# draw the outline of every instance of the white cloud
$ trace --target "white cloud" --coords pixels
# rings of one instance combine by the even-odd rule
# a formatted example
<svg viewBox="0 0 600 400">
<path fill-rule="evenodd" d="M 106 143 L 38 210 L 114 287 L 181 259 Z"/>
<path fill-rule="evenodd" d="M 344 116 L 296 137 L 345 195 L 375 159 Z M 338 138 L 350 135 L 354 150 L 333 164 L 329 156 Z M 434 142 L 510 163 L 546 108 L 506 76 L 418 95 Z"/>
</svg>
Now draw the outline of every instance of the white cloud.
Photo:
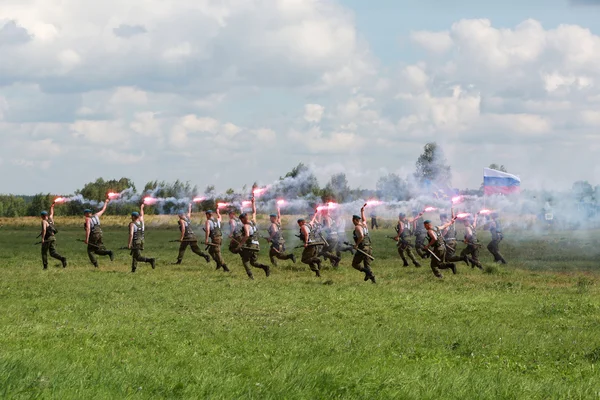
<svg viewBox="0 0 600 400">
<path fill-rule="evenodd" d="M 453 42 L 448 31 L 439 32 L 421 31 L 412 31 L 410 35 L 411 40 L 420 46 L 433 53 L 443 54 L 449 51 L 453 47 Z"/>
<path fill-rule="evenodd" d="M 324 111 L 324 107 L 318 104 L 306 104 L 305 107 L 304 119 L 309 122 L 320 122 L 323 116 Z"/>
</svg>

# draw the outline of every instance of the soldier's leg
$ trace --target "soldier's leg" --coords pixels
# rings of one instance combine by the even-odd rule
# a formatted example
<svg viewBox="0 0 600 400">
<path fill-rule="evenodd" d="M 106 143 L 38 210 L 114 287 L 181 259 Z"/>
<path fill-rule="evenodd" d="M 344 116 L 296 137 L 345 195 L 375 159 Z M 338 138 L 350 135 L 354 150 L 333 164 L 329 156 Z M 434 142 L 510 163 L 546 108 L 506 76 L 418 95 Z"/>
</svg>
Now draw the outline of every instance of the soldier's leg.
<svg viewBox="0 0 600 400">
<path fill-rule="evenodd" d="M 369 265 L 367 260 L 368 258 L 360 252 L 357 251 L 354 255 L 352 262 L 352 267 L 357 270 L 361 272 L 364 272 L 365 274 L 364 280 L 367 281 L 369 280 L 372 274 L 370 270 L 365 268 L 364 265 Z"/>
<path fill-rule="evenodd" d="M 279 255 L 278 250 L 277 252 L 275 248 L 274 250 L 273 244 L 270 248 L 269 253 L 269 258 L 273 266 L 277 266 L 277 259 Z"/>
<path fill-rule="evenodd" d="M 67 260 L 66 257 L 61 256 L 56 250 L 55 241 L 51 241 L 49 245 L 49 250 L 52 257 L 61 261 L 63 268 L 66 268 L 67 264 Z"/>
<path fill-rule="evenodd" d="M 304 248 L 301 261 L 305 264 L 309 265 L 309 268 L 314 272 L 317 277 L 320 277 L 320 260 L 317 255 L 317 251 L 316 246 L 310 246 L 305 248 Z"/>
<path fill-rule="evenodd" d="M 270 268 L 268 265 L 264 264 L 258 262 L 258 251 L 250 251 L 250 254 L 249 259 L 250 263 L 253 267 L 258 268 L 264 270 L 265 273 L 267 277 L 270 276 Z"/>
<path fill-rule="evenodd" d="M 435 276 L 439 278 L 443 278 L 443 275 L 440 273 L 439 268 L 439 262 L 435 257 L 431 257 L 431 262 L 430 266 L 432 271 Z"/>
<path fill-rule="evenodd" d="M 90 245 L 88 245 L 87 248 L 87 252 L 89 259 L 93 266 L 97 268 L 98 267 L 98 263 L 96 258 L 94 254 L 96 249 L 96 248 Z"/>
<path fill-rule="evenodd" d="M 224 262 L 221 251 L 221 242 L 217 240 L 214 240 L 216 241 L 212 241 L 213 245 L 208 247 L 208 252 L 211 257 L 216 263 L 216 270 L 217 270 L 224 267 L 222 266 L 225 266 L 224 270 L 226 271 L 225 267 L 227 267 Z"/>
<path fill-rule="evenodd" d="M 210 256 L 202 251 L 199 246 L 197 242 L 191 242 L 190 245 L 191 250 L 196 254 L 205 259 L 207 263 L 210 263 Z"/>
<path fill-rule="evenodd" d="M 483 270 L 481 262 L 479 260 L 479 248 L 476 246 L 472 246 L 473 248 L 471 254 L 471 262 L 474 263 L 476 267 Z"/>
<path fill-rule="evenodd" d="M 110 260 L 113 261 L 114 259 L 114 253 L 111 251 L 106 249 L 106 248 L 103 243 L 102 237 L 99 237 L 93 244 L 95 245 L 94 252 L 96 255 L 103 256 L 109 256 Z"/>
<path fill-rule="evenodd" d="M 503 256 L 502 255 L 499 250 L 499 245 L 501 240 L 497 240 L 499 241 L 496 241 L 495 248 L 496 254 L 500 263 L 505 264 L 507 263 Z"/>
<path fill-rule="evenodd" d="M 417 267 L 421 267 L 421 265 L 416 259 L 410 247 L 411 246 L 407 246 L 406 251 L 406 253 L 413 263 L 414 266 Z"/>
<path fill-rule="evenodd" d="M 407 260 L 405 256 L 405 250 L 400 246 L 398 246 L 397 249 L 399 255 L 403 262 L 403 267 L 408 267 L 409 265 Z"/>
<path fill-rule="evenodd" d="M 43 265 L 43 269 L 46 270 L 48 266 L 48 258 L 49 242 L 44 242 L 41 247 L 41 253 Z"/>
<path fill-rule="evenodd" d="M 190 243 L 188 242 L 181 242 L 179 247 L 177 260 L 176 264 L 181 264 L 186 250 Z"/>
<path fill-rule="evenodd" d="M 252 271 L 250 267 L 250 258 L 249 251 L 244 249 L 241 249 L 239 253 L 242 260 L 242 263 L 249 278 L 249 279 L 253 280 L 254 279 Z"/>
<path fill-rule="evenodd" d="M 369 279 L 374 283 L 376 283 L 376 280 L 371 268 L 371 259 L 365 255 L 363 255 L 363 262 L 364 270 L 366 275 L 365 277 L 365 281 L 369 280 Z M 364 250 L 367 254 L 371 255 L 372 251 L 370 247 L 369 248 L 365 248 Z"/>
</svg>

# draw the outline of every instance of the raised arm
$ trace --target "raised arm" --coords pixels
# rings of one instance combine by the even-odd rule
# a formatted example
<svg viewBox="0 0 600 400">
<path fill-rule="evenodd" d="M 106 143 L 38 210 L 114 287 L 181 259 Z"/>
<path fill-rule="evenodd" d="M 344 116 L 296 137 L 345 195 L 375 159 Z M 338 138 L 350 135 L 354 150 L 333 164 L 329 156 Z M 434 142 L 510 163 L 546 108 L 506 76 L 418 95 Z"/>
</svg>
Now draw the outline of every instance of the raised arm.
<svg viewBox="0 0 600 400">
<path fill-rule="evenodd" d="M 142 222 L 144 218 L 144 203 L 142 203 L 140 207 L 140 216 L 139 218 Z"/>
<path fill-rule="evenodd" d="M 192 212 L 192 203 L 189 203 L 188 209 L 187 218 L 191 220 Z"/>
<path fill-rule="evenodd" d="M 455 223 L 456 217 L 453 217 L 451 220 L 442 225 L 437 227 L 440 231 L 442 231 L 446 229 L 451 226 L 451 225 Z"/>
<path fill-rule="evenodd" d="M 314 223 L 318 220 L 319 212 L 318 208 L 314 210 L 316 211 L 315 212 L 312 219 L 311 220 L 309 224 L 312 226 L 313 224 L 314 226 Z"/>
<path fill-rule="evenodd" d="M 473 225 L 473 228 L 476 228 L 479 215 L 480 215 L 480 212 L 479 212 L 475 215 L 474 220 L 472 227 Z"/>
<path fill-rule="evenodd" d="M 54 201 L 51 205 L 50 210 L 49 219 L 52 220 L 54 219 L 54 208 L 55 204 Z"/>
<path fill-rule="evenodd" d="M 252 220 L 255 224 L 256 222 L 257 212 L 256 208 L 255 197 L 253 193 L 251 200 L 252 204 Z"/>
<path fill-rule="evenodd" d="M 367 220 L 365 214 L 365 207 L 367 206 L 366 202 L 361 208 L 361 219 L 363 223 L 366 223 Z"/>
<path fill-rule="evenodd" d="M 221 223 L 222 221 L 222 216 L 220 212 L 220 210 L 218 206 L 218 204 L 217 202 L 216 213 L 218 222 Z"/>
<path fill-rule="evenodd" d="M 423 211 L 418 214 L 418 215 L 413 218 L 408 220 L 408 222 L 412 224 L 413 223 L 419 219 L 421 218 L 424 213 Z"/>
<path fill-rule="evenodd" d="M 107 198 L 106 199 L 104 203 L 103 208 L 99 211 L 94 214 L 98 217 L 101 217 L 105 212 L 107 208 L 108 204 L 110 200 L 111 199 Z"/>
<path fill-rule="evenodd" d="M 279 225 L 281 222 L 281 214 L 279 204 L 277 207 L 277 220 L 276 220 Z"/>
</svg>

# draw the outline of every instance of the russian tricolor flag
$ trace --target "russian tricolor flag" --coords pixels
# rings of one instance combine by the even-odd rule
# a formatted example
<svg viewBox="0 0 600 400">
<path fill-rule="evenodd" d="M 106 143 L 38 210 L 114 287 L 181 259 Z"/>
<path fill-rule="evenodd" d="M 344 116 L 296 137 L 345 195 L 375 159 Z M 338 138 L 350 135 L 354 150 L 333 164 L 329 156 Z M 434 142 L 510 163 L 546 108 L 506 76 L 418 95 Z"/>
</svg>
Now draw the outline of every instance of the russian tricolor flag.
<svg viewBox="0 0 600 400">
<path fill-rule="evenodd" d="M 520 192 L 520 178 L 514 175 L 504 172 L 488 168 L 484 168 L 484 191 L 485 195 L 499 194 L 503 194 L 505 195 Z"/>
</svg>

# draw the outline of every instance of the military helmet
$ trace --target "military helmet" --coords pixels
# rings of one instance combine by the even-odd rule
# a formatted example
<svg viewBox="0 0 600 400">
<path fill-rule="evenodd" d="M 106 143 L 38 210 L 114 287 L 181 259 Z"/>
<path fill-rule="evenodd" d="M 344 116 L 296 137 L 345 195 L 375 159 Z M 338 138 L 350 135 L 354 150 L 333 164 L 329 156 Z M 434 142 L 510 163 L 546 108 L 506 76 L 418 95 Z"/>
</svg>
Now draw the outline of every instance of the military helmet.
<svg viewBox="0 0 600 400">
<path fill-rule="evenodd" d="M 48 214 L 48 212 L 47 211 L 43 211 L 39 214 L 42 216 L 47 216 Z"/>
<path fill-rule="evenodd" d="M 213 212 L 213 210 L 209 210 L 205 211 L 205 214 L 212 214 Z"/>
<path fill-rule="evenodd" d="M 303 218 L 301 218 L 297 220 L 297 223 L 305 222 L 305 219 Z"/>
<path fill-rule="evenodd" d="M 276 218 L 278 216 L 275 214 L 270 214 L 269 216 L 273 218 Z"/>
<path fill-rule="evenodd" d="M 132 212 L 131 215 L 133 217 L 138 217 L 140 216 L 139 212 Z"/>
<path fill-rule="evenodd" d="M 426 220 L 422 223 L 425 224 L 431 224 L 431 221 L 430 220 Z"/>
<path fill-rule="evenodd" d="M 82 212 L 85 214 L 92 213 L 92 210 L 88 209 L 86 209 Z"/>
<path fill-rule="evenodd" d="M 357 215 L 353 215 L 352 218 L 354 220 L 359 220 L 363 219 L 361 217 Z"/>
<path fill-rule="evenodd" d="M 400 214 L 399 212 L 399 218 L 405 218 L 406 216 L 406 214 L 401 212 Z"/>
</svg>

